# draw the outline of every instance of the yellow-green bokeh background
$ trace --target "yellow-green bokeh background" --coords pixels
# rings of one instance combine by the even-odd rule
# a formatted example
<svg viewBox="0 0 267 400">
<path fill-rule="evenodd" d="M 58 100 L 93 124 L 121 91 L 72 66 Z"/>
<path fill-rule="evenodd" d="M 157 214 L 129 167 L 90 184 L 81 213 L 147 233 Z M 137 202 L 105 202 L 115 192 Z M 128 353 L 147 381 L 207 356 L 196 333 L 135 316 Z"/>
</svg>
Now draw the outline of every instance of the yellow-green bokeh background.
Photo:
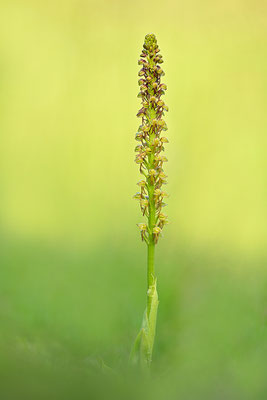
<svg viewBox="0 0 267 400">
<path fill-rule="evenodd" d="M 70 1 L 40 1 L 3 2 L 1 9 L 1 180 L 2 184 L 1 209 L 3 228 L 12 234 L 33 237 L 54 241 L 96 242 L 123 233 L 134 241 L 133 225 L 140 215 L 130 198 L 135 189 L 134 183 L 138 178 L 137 169 L 133 162 L 134 133 L 138 124 L 135 114 L 139 104 L 137 97 L 137 61 L 145 32 L 156 32 L 165 61 L 166 81 L 169 87 L 166 100 L 171 110 L 168 117 L 170 145 L 168 149 L 170 191 L 169 212 L 172 223 L 166 234 L 166 240 L 175 241 L 180 237 L 198 245 L 216 245 L 242 252 L 259 252 L 265 250 L 267 233 L 266 214 L 266 88 L 266 4 L 260 1 L 190 2 Z"/>
<path fill-rule="evenodd" d="M 231 323 L 241 314 L 246 315 L 247 306 L 255 301 L 259 306 L 259 322 L 264 309 L 264 278 L 267 237 L 267 159 L 266 155 L 267 99 L 267 4 L 261 0 L 190 1 L 70 0 L 26 1 L 2 1 L 0 5 L 0 131 L 1 235 L 7 256 L 3 258 L 3 323 L 17 340 L 42 343 L 41 336 L 55 335 L 59 343 L 84 343 L 99 344 L 99 350 L 118 345 L 118 340 L 122 340 L 126 352 L 142 313 L 145 259 L 144 249 L 139 240 L 136 224 L 142 220 L 137 205 L 132 199 L 139 178 L 138 168 L 134 163 L 134 135 L 139 122 L 135 116 L 139 106 L 137 79 L 137 61 L 145 34 L 152 31 L 156 34 L 165 61 L 163 65 L 168 89 L 165 100 L 171 110 L 167 116 L 169 144 L 167 148 L 169 185 L 168 213 L 171 223 L 165 231 L 158 249 L 159 259 L 167 268 L 158 268 L 162 286 L 162 312 L 166 317 L 159 341 L 158 359 L 173 352 L 168 346 L 168 332 L 181 330 L 182 321 L 176 321 L 175 296 L 184 282 L 188 297 L 197 300 L 203 284 L 209 294 L 201 311 L 212 302 L 216 305 L 217 283 L 225 267 L 226 292 L 222 287 L 218 300 L 225 312 L 224 322 L 218 322 L 218 326 L 227 326 L 227 311 L 232 305 L 224 302 L 232 294 L 234 303 L 244 297 L 241 312 L 233 312 Z M 197 308 L 182 343 L 206 336 L 206 330 L 189 337 L 201 320 Z M 236 323 L 236 333 L 251 324 L 249 318 Z M 262 393 L 261 378 L 255 378 L 251 387 Z M 217 309 L 209 309 L 207 323 L 213 324 Z M 205 341 L 203 354 L 214 354 Z M 229 340 L 240 341 L 229 329 Z M 185 300 L 184 315 L 192 311 Z M 174 348 L 181 342 L 171 335 Z M 239 378 L 238 385 L 244 379 L 249 368 Z M 170 284 L 172 295 L 164 297 Z M 70 336 L 59 335 L 70 328 Z M 84 319 L 93 311 L 91 322 Z M 186 363 L 183 372 L 192 369 Z M 241 292 L 236 296 L 237 286 Z M 202 364 L 196 360 L 200 370 Z"/>
</svg>

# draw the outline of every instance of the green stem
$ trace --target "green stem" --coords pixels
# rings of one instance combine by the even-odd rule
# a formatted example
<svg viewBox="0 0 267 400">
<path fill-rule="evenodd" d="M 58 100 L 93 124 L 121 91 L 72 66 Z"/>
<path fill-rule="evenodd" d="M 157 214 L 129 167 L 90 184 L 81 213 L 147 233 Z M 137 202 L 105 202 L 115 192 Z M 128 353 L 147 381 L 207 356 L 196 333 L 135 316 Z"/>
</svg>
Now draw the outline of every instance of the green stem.
<svg viewBox="0 0 267 400">
<path fill-rule="evenodd" d="M 155 244 L 153 236 L 153 229 L 155 225 L 156 219 L 156 212 L 154 195 L 155 185 L 151 182 L 150 177 L 147 181 L 148 189 L 149 203 L 148 226 L 149 236 L 147 256 L 147 314 L 149 318 L 151 307 L 151 303 L 152 299 L 150 294 L 150 290 L 151 286 L 155 283 L 155 267 L 154 263 L 155 255 Z M 148 158 L 149 165 L 149 169 L 154 169 L 154 153 L 152 148 L 151 148 L 151 144 L 155 138 L 155 134 L 151 130 L 149 137 L 149 145 L 152 151 L 151 152 Z M 152 106 L 151 105 L 148 111 L 148 116 L 150 121 L 157 116 Z"/>
<path fill-rule="evenodd" d="M 151 296 L 149 291 L 151 286 L 154 284 L 155 276 L 154 258 L 155 254 L 155 246 L 154 242 L 149 242 L 148 246 L 147 257 L 147 315 L 149 316 L 151 308 L 152 297 Z"/>
<path fill-rule="evenodd" d="M 156 216 L 156 212 L 154 194 L 155 189 L 154 184 L 150 184 L 148 192 L 149 194 L 149 211 L 148 222 L 149 236 L 147 258 L 147 312 L 148 334 L 148 350 L 147 365 L 149 368 L 152 360 L 152 356 L 156 327 L 157 311 L 158 303 L 158 297 L 156 288 L 155 269 L 154 260 L 155 262 L 155 243 L 153 235 L 153 228 L 155 225 Z"/>
</svg>

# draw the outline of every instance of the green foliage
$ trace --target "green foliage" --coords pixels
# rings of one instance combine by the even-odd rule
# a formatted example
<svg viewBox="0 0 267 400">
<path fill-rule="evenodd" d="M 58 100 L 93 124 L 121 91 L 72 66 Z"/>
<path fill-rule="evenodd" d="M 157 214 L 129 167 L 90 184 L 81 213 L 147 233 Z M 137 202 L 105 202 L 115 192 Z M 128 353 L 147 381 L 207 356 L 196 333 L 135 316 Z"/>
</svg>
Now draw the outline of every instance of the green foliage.
<svg viewBox="0 0 267 400">
<path fill-rule="evenodd" d="M 237 400 L 265 399 L 267 391 L 266 378 L 267 340 L 267 286 L 266 259 L 247 259 L 227 254 L 213 254 L 186 247 L 173 247 L 166 241 L 162 241 L 158 259 L 161 271 L 159 322 L 157 326 L 157 344 L 154 348 L 151 369 L 151 381 L 143 385 L 135 368 L 128 368 L 128 352 L 134 331 L 138 326 L 138 311 L 142 306 L 144 286 L 143 277 L 144 273 L 140 261 L 144 248 L 133 245 L 129 248 L 122 248 L 114 243 L 105 243 L 106 252 L 102 252 L 102 246 L 85 252 L 43 246 L 25 241 L 8 243 L 2 240 L 0 290 L 1 294 L 0 313 L 1 332 L 0 337 L 0 392 L 3 399 L 78 399 L 127 398 L 135 400 L 147 395 L 149 399 L 203 399 L 210 400 L 227 398 Z M 104 367 L 102 361 L 122 377 L 119 384 L 111 371 Z M 113 389 L 106 381 L 113 381 Z"/>
</svg>

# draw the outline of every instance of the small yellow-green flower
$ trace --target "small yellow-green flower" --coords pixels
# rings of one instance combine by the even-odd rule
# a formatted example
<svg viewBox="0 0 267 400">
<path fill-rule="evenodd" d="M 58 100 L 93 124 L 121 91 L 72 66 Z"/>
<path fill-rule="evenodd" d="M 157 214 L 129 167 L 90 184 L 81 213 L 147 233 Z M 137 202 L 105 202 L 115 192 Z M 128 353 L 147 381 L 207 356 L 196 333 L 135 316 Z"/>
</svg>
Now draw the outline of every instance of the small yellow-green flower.
<svg viewBox="0 0 267 400">
<path fill-rule="evenodd" d="M 164 151 L 164 144 L 168 143 L 168 139 L 161 133 L 167 130 L 167 125 L 163 117 L 168 108 L 162 98 L 167 88 L 166 84 L 160 81 L 164 73 L 161 67 L 163 60 L 154 34 L 148 34 L 145 38 L 143 49 L 138 64 L 142 67 L 138 74 L 140 78 L 138 82 L 140 87 L 140 91 L 138 95 L 141 99 L 141 107 L 137 114 L 137 116 L 143 119 L 136 135 L 136 140 L 142 143 L 135 147 L 136 155 L 135 162 L 139 165 L 140 173 L 144 175 L 145 179 L 137 183 L 141 188 L 141 193 L 133 196 L 139 200 L 142 214 L 147 216 L 149 228 L 148 237 L 150 241 L 157 243 L 159 234 L 158 229 L 161 230 L 164 224 L 159 215 L 164 204 L 162 198 L 167 197 L 166 193 L 161 191 L 161 186 L 167 183 L 166 179 L 167 177 L 163 170 L 163 164 L 169 160 L 161 153 Z"/>
</svg>

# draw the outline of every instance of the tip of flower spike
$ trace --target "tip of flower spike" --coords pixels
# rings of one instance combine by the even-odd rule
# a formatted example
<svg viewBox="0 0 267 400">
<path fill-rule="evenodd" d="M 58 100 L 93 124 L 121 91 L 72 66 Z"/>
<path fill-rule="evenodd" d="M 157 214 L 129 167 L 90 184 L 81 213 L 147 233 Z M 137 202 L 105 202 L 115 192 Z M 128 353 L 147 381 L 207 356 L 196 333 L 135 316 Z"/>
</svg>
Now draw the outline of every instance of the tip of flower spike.
<svg viewBox="0 0 267 400">
<path fill-rule="evenodd" d="M 156 48 L 157 45 L 157 41 L 156 36 L 152 33 L 150 33 L 145 36 L 144 47 L 145 49 L 149 49 L 150 47 L 155 48 Z"/>
</svg>

